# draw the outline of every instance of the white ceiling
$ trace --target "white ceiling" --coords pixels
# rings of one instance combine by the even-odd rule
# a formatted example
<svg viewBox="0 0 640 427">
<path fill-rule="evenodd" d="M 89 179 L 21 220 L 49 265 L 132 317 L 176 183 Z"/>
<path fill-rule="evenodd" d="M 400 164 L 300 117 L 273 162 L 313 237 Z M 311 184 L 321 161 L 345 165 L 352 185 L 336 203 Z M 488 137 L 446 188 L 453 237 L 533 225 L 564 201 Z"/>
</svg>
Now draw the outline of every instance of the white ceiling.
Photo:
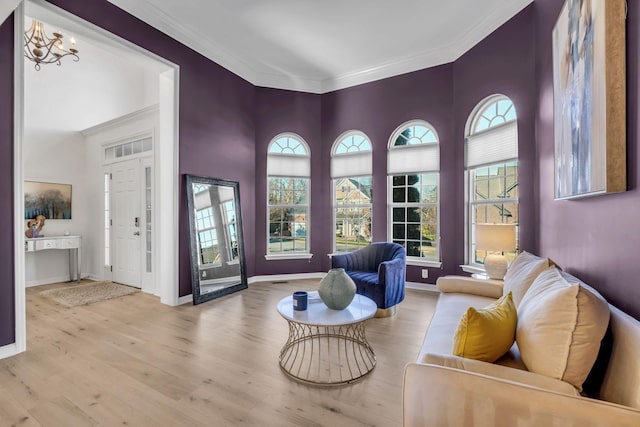
<svg viewBox="0 0 640 427">
<path fill-rule="evenodd" d="M 454 61 L 534 0 L 181 0 L 108 0 L 256 85 L 270 87 L 322 93 Z"/>
<path fill-rule="evenodd" d="M 24 58 L 24 121 L 26 139 L 33 140 L 55 133 L 77 132 L 158 103 L 158 75 L 167 68 L 150 58 L 113 41 L 113 37 L 102 34 L 88 24 L 58 13 L 49 4 L 27 1 L 25 5 L 25 29 L 30 28 L 32 16 L 43 22 L 45 31 L 49 34 L 54 31 L 62 33 L 66 42 L 73 36 L 76 40 L 80 59 L 77 63 L 70 57 L 62 58 L 60 67 L 54 64 L 42 65 L 40 71 L 36 71 L 32 62 Z"/>
</svg>

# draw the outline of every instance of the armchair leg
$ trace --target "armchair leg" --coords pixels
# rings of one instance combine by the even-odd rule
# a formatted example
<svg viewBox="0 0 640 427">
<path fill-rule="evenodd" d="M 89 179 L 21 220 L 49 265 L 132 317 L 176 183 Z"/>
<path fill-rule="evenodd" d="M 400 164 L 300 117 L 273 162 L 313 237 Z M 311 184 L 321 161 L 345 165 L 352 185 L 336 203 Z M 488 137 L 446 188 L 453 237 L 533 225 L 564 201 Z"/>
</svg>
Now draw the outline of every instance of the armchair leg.
<svg viewBox="0 0 640 427">
<path fill-rule="evenodd" d="M 387 309 L 377 309 L 376 313 L 374 317 L 377 318 L 382 318 L 391 317 L 395 315 L 396 315 L 396 309 L 397 305 L 394 305 L 394 306 L 386 308 Z"/>
</svg>

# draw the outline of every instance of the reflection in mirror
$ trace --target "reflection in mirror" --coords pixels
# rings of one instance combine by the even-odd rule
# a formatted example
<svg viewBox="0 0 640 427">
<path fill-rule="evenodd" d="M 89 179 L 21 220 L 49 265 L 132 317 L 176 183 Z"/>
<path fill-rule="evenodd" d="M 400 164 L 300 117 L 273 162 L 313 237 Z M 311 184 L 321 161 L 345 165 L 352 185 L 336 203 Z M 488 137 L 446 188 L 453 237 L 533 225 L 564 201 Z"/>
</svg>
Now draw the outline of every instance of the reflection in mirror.
<svg viewBox="0 0 640 427">
<path fill-rule="evenodd" d="M 247 288 L 246 269 L 243 244 L 239 194 L 239 186 L 237 182 L 190 175 L 186 175 L 187 202 L 189 215 L 193 302 L 197 304 L 243 289 Z"/>
</svg>

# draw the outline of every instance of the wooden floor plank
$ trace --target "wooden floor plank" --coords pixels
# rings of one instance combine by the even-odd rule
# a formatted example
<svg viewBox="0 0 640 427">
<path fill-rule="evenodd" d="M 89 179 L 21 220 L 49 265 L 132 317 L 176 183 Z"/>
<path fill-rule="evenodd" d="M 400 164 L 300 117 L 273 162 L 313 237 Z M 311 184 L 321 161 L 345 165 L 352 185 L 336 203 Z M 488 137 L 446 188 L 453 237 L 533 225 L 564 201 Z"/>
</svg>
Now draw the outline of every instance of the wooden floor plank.
<svg viewBox="0 0 640 427">
<path fill-rule="evenodd" d="M 241 292 L 196 306 L 188 304 L 177 307 L 163 306 L 155 296 L 140 293 L 80 307 L 66 308 L 39 294 L 44 290 L 70 285 L 56 284 L 27 289 L 27 352 L 0 362 L 0 424 L 33 427 L 56 426 L 235 426 L 400 426 L 402 421 L 401 402 L 402 373 L 406 363 L 415 360 L 434 309 L 437 296 L 423 291 L 409 290 L 395 317 L 367 320 L 366 335 L 376 353 L 377 365 L 371 373 L 355 384 L 332 388 L 314 387 L 294 382 L 281 371 L 277 359 L 288 333 L 287 323 L 275 310 L 276 302 L 296 290 L 316 290 L 317 280 L 299 280 L 286 283 L 258 283 Z"/>
</svg>

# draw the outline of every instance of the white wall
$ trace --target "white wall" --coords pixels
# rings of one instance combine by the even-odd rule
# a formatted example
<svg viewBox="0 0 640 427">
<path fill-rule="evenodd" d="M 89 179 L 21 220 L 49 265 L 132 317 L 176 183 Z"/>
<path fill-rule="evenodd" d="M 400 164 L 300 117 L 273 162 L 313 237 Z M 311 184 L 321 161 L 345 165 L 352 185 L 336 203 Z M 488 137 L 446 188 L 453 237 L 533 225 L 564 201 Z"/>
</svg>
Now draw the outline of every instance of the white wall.
<svg viewBox="0 0 640 427">
<path fill-rule="evenodd" d="M 159 77 L 157 72 L 113 48 L 107 49 L 91 40 L 76 36 L 80 59 L 77 63 L 65 57 L 60 65 L 43 65 L 40 71 L 35 71 L 33 63 L 25 59 L 25 132 L 23 144 L 25 180 L 72 184 L 72 220 L 48 220 L 42 232 L 46 235 L 62 235 L 65 231 L 83 236 L 82 265 L 83 276 L 102 278 L 103 236 L 103 213 L 97 209 L 103 193 L 102 170 L 102 153 L 94 145 L 86 146 L 81 131 L 121 117 L 158 103 L 159 95 Z M 69 280 L 67 252 L 58 249 L 26 254 L 26 286 Z M 74 35 L 65 29 L 57 27 L 65 35 Z M 45 22 L 45 30 L 50 31 L 55 28 Z M 32 21 L 29 17 L 26 23 L 27 29 Z"/>
<path fill-rule="evenodd" d="M 88 220 L 88 207 L 86 203 L 88 188 L 85 181 L 86 172 L 84 138 L 79 132 L 58 132 L 39 133 L 31 132 L 25 133 L 24 154 L 24 175 L 26 181 L 39 181 L 68 184 L 72 184 L 72 220 L 52 219 L 47 220 L 41 232 L 46 236 L 63 235 L 66 231 L 73 235 L 85 236 L 87 232 Z M 68 263 L 68 251 L 62 250 L 49 250 L 39 252 L 27 253 L 25 258 L 26 268 L 26 286 L 69 280 Z M 86 255 L 87 251 L 83 250 L 82 272 L 87 270 Z M 84 237 L 83 246 L 88 242 Z"/>
<path fill-rule="evenodd" d="M 86 152 L 85 160 L 88 173 L 85 177 L 88 187 L 94 189 L 86 195 L 88 207 L 87 214 L 90 218 L 95 218 L 97 226 L 87 228 L 87 237 L 91 242 L 91 253 L 88 266 L 88 270 L 93 277 L 100 280 L 106 279 L 104 267 L 104 195 L 103 191 L 104 185 L 104 168 L 103 164 L 104 152 L 104 145 L 109 144 L 128 141 L 149 135 L 157 135 L 159 124 L 159 111 L 156 105 L 84 131 Z M 155 284 L 143 279 L 142 290 L 152 293 L 156 293 L 157 289 L 151 289 Z M 145 156 L 151 156 L 153 153 L 145 153 Z M 154 144 L 159 143 L 156 138 Z"/>
</svg>

